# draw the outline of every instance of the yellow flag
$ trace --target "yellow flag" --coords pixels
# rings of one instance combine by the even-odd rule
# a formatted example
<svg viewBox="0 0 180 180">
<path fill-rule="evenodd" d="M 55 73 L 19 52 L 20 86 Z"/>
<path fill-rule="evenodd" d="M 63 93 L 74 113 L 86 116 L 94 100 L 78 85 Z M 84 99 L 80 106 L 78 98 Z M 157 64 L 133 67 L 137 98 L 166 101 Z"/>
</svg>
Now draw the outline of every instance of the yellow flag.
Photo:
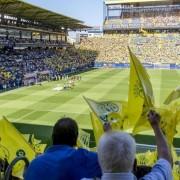
<svg viewBox="0 0 180 180">
<path fill-rule="evenodd" d="M 129 116 L 128 118 L 132 119 L 132 124 L 134 119 L 135 123 L 133 131 L 133 134 L 138 134 L 136 133 L 144 131 L 150 129 L 151 129 L 150 125 L 147 119 L 147 114 L 149 110 L 153 108 L 154 110 L 154 99 L 152 86 L 147 73 L 145 69 L 141 64 L 134 54 L 132 53 L 130 49 L 129 48 L 130 54 L 131 65 L 130 74 L 130 80 L 129 95 L 128 102 Z M 176 129 L 178 121 L 178 115 L 171 110 L 168 109 L 156 108 L 156 110 L 161 116 L 161 128 L 163 131 L 166 137 L 169 144 L 170 145 L 172 144 L 173 140 L 174 137 L 177 132 Z"/>
<path fill-rule="evenodd" d="M 177 124 L 180 125 L 180 102 L 175 102 L 168 106 L 168 107 L 173 113 L 175 113 Z M 178 128 L 178 129 L 180 133 L 180 128 Z"/>
<path fill-rule="evenodd" d="M 177 113 L 174 113 L 172 110 L 163 108 L 156 108 L 155 111 L 159 113 L 161 117 L 160 124 L 160 126 L 164 134 L 165 135 L 169 145 L 172 145 L 174 136 L 177 134 L 177 126 L 179 118 Z M 136 124 L 136 125 L 133 130 L 133 134 L 137 134 L 138 132 L 142 132 L 146 130 L 150 130 L 152 129 L 148 121 L 146 113 L 144 113 L 143 116 L 140 117 Z"/>
<path fill-rule="evenodd" d="M 90 107 L 93 112 L 92 114 L 91 112 L 91 120 L 95 138 L 97 144 L 99 140 L 99 139 L 104 132 L 103 129 L 103 125 L 105 122 L 109 122 L 111 125 L 112 129 L 116 130 L 120 130 L 124 129 L 128 127 L 128 121 L 125 123 L 124 123 L 126 118 L 127 102 L 121 101 L 108 101 L 98 102 L 84 97 L 84 98 Z"/>
<path fill-rule="evenodd" d="M 43 144 L 42 145 L 41 140 L 35 138 L 34 135 L 34 133 L 30 138 L 30 143 L 32 147 L 36 153 L 36 154 L 40 154 L 44 153 L 45 149 L 47 145 L 48 144 Z"/>
<path fill-rule="evenodd" d="M 168 105 L 169 104 L 173 101 L 179 98 L 180 98 L 180 87 L 178 87 L 170 93 L 164 102 L 164 104 Z"/>
<path fill-rule="evenodd" d="M 139 122 L 137 122 L 143 114 L 144 114 L 151 108 L 153 108 L 154 104 L 154 98 L 152 86 L 148 75 L 145 69 L 136 56 L 131 52 L 130 48 L 129 47 L 130 61 L 130 75 L 129 86 L 128 105 L 128 119 L 130 119 L 132 126 Z"/>
<path fill-rule="evenodd" d="M 157 160 L 157 151 L 146 151 L 148 152 L 140 153 L 136 154 L 137 164 L 138 165 L 142 165 L 149 166 L 153 167 Z M 172 150 L 173 161 L 174 161 L 172 173 L 173 175 L 173 179 L 175 180 L 179 180 L 180 178 L 180 169 L 179 165 L 180 167 L 179 161 L 180 163 L 180 157 L 178 157 L 175 151 L 175 149 L 174 151 L 172 147 L 171 152 Z"/>
<path fill-rule="evenodd" d="M 10 163 L 18 156 L 23 156 L 27 157 L 29 161 L 30 161 L 35 158 L 35 152 L 25 139 L 13 125 L 12 125 L 4 116 L 2 120 L 0 120 L 0 146 L 1 152 L 5 153 L 4 154 L 4 156 L 7 160 L 9 164 Z M 13 171 L 13 175 L 15 175 L 15 176 L 21 172 L 22 172 L 23 166 L 25 164 L 21 163 L 19 163 L 14 167 Z"/>
<path fill-rule="evenodd" d="M 91 121 L 93 129 L 95 139 L 96 143 L 97 146 L 98 143 L 100 138 L 104 132 L 103 127 L 103 125 L 96 115 L 95 113 L 91 112 L 90 115 L 91 117 Z"/>
<path fill-rule="evenodd" d="M 137 153 L 136 156 L 137 161 L 137 165 L 141 165 L 152 166 L 156 163 L 157 159 L 157 151 L 150 151 L 148 150 L 147 152 L 143 153 Z"/>
<path fill-rule="evenodd" d="M 79 133 L 77 142 L 77 146 L 80 147 L 90 150 L 90 133 L 87 132 L 81 129 L 79 129 Z"/>
<path fill-rule="evenodd" d="M 122 121 L 125 113 L 125 106 L 127 106 L 127 103 L 123 101 L 106 101 L 98 102 L 88 98 L 84 98 L 88 104 L 91 109 L 98 118 L 103 125 L 106 122 L 114 123 Z"/>
<path fill-rule="evenodd" d="M 139 32 L 143 34 L 143 36 L 145 36 L 149 33 L 141 27 L 139 30 Z"/>
<path fill-rule="evenodd" d="M 177 118 L 176 113 L 174 113 L 169 109 L 158 109 L 157 112 L 161 115 L 161 119 L 160 124 L 162 130 L 164 134 L 165 135 L 169 145 L 171 146 L 173 143 L 173 139 L 176 134 L 177 134 L 177 129 L 176 131 L 177 125 Z"/>
<path fill-rule="evenodd" d="M 143 107 L 141 115 L 135 124 L 132 132 L 134 135 L 140 132 L 147 131 L 145 130 L 150 130 L 152 129 L 150 125 L 147 117 L 147 112 L 148 114 L 149 108 L 147 107 Z"/>
</svg>

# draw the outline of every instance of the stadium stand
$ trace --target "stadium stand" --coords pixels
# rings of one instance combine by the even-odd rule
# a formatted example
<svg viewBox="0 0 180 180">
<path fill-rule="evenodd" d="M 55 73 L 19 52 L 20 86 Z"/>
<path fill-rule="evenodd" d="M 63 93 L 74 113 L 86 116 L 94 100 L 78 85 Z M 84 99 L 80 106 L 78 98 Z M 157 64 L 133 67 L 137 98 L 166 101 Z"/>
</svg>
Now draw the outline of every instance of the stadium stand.
<svg viewBox="0 0 180 180">
<path fill-rule="evenodd" d="M 179 1 L 164 1 L 166 0 L 158 1 L 147 1 L 149 0 L 141 1 L 126 1 L 126 4 L 125 2 L 120 0 L 115 2 L 111 0 L 106 0 L 108 1 L 105 1 L 107 12 L 107 14 L 105 14 L 104 29 L 105 30 L 110 30 L 115 29 L 113 30 L 126 29 L 135 29 L 139 28 L 152 29 L 163 29 L 172 28 L 179 29 L 180 25 L 180 6 L 178 2 Z"/>
<path fill-rule="evenodd" d="M 180 21 L 179 16 L 180 15 L 178 10 L 176 9 L 179 9 L 179 6 L 175 6 L 174 8 L 170 9 L 170 12 L 167 12 L 168 9 L 164 9 L 167 10 L 163 12 L 159 12 L 159 8 L 157 8 L 157 12 L 150 13 L 144 12 L 140 13 L 142 14 L 140 16 L 139 13 L 135 14 L 133 14 L 133 17 L 129 16 L 130 17 L 125 17 L 122 19 L 111 19 L 111 16 L 109 20 L 105 21 L 105 26 L 103 27 L 107 29 L 130 28 L 142 28 L 140 27 L 147 28 L 164 28 L 171 27 L 169 28 L 175 27 L 177 27 L 176 28 L 180 26 L 179 21 Z M 131 9 L 127 9 L 130 11 L 131 11 Z"/>
<path fill-rule="evenodd" d="M 73 47 L 69 47 L 66 49 L 49 49 L 37 48 L 21 50 L 11 50 L 1 51 L 0 58 L 0 90 L 6 90 L 18 87 L 25 85 L 35 84 L 37 82 L 45 80 L 54 80 L 57 76 L 61 78 L 65 74 L 74 73 L 78 71 L 82 71 L 87 69 L 93 67 L 94 57 L 90 56 L 84 52 L 78 51 Z"/>
<path fill-rule="evenodd" d="M 98 55 L 96 60 L 97 62 L 118 63 L 129 63 L 128 51 L 127 46 L 130 46 L 133 51 L 140 58 L 143 63 L 175 63 L 180 64 L 180 38 L 179 34 L 180 20 L 180 5 L 178 1 L 150 1 L 146 0 L 138 1 L 133 1 L 133 0 L 124 2 L 123 0 L 119 0 L 115 1 L 111 0 L 106 0 L 104 4 L 104 36 L 97 38 L 88 38 L 82 37 L 80 47 L 81 49 L 98 50 Z"/>
<path fill-rule="evenodd" d="M 66 73 L 72 73 L 89 68 L 93 67 L 94 56 L 88 54 L 84 51 L 76 50 L 74 47 L 67 43 L 67 30 L 72 29 L 70 30 L 89 27 L 84 25 L 82 21 L 49 11 L 23 2 L 18 0 L 12 1 L 1 1 L 0 4 L 1 9 L 0 28 L 0 91 L 2 91 L 26 85 L 34 84 L 39 81 L 46 80 L 55 79 L 60 76 L 61 77 Z"/>
<path fill-rule="evenodd" d="M 130 46 L 138 57 L 140 58 L 142 62 L 147 63 L 180 63 L 180 40 L 179 33 L 171 33 L 165 32 L 163 33 L 150 33 L 145 36 L 139 33 L 134 33 L 126 34 L 128 33 L 118 34 L 106 34 L 100 38 L 83 38 L 80 45 L 80 48 L 85 50 L 89 49 L 90 50 L 94 50 L 98 51 L 97 62 L 124 63 L 130 62 L 129 61 L 128 51 L 127 47 Z"/>
</svg>

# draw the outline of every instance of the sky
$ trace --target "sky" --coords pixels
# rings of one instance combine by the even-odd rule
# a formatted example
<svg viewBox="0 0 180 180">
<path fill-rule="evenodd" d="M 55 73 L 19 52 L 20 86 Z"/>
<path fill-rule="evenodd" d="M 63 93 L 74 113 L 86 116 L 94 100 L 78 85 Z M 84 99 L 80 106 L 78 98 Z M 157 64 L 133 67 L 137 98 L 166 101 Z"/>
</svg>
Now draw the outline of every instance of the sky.
<svg viewBox="0 0 180 180">
<path fill-rule="evenodd" d="M 78 19 L 84 21 L 86 25 L 93 26 L 101 26 L 103 22 L 103 0 L 23 0 L 29 3 L 46 9 L 62 14 Z"/>
</svg>

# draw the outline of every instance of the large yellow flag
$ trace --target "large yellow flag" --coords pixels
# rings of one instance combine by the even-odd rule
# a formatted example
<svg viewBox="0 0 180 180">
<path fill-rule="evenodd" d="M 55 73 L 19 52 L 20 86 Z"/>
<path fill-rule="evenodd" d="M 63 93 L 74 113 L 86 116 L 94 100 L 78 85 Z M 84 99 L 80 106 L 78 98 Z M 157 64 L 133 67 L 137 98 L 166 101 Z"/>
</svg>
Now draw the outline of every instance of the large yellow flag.
<svg viewBox="0 0 180 180">
<path fill-rule="evenodd" d="M 131 123 L 131 126 L 134 126 L 140 118 L 143 115 L 147 113 L 150 108 L 153 108 L 154 104 L 154 98 L 152 86 L 148 75 L 145 69 L 136 56 L 131 52 L 130 48 L 129 47 L 130 61 L 130 75 L 129 86 L 128 105 L 128 118 Z"/>
<path fill-rule="evenodd" d="M 35 158 L 35 152 L 25 139 L 11 123 L 10 123 L 4 116 L 2 120 L 0 120 L 0 148 L 3 153 L 4 151 L 4 156 L 6 160 L 7 158 L 8 163 L 10 163 L 18 156 L 23 156 L 27 157 L 29 161 L 30 161 Z M 18 163 L 15 167 L 13 171 L 13 173 L 15 176 L 19 173 L 22 172 L 23 166 L 25 164 L 21 163 Z"/>
<path fill-rule="evenodd" d="M 136 133 L 151 129 L 150 125 L 147 118 L 147 113 L 148 113 L 150 109 L 155 109 L 161 116 L 161 128 L 163 131 L 168 141 L 169 145 L 171 145 L 173 141 L 173 138 L 177 132 L 176 129 L 180 118 L 179 115 L 179 110 L 174 111 L 168 107 L 164 108 L 154 108 L 154 99 L 152 86 L 148 75 L 145 69 L 137 58 L 131 51 L 129 48 L 131 65 L 130 74 L 129 92 L 128 103 L 128 118 L 133 126 L 134 123 L 133 135 L 134 134 L 138 134 Z M 175 98 L 172 96 L 171 100 Z M 178 97 L 176 93 L 176 98 Z"/>
</svg>

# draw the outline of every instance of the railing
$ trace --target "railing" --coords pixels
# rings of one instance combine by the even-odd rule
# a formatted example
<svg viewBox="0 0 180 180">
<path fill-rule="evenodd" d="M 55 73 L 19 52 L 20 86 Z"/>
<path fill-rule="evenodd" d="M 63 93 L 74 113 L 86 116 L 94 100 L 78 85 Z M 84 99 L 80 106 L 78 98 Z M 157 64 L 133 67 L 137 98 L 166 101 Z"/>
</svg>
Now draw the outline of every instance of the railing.
<svg viewBox="0 0 180 180">
<path fill-rule="evenodd" d="M 144 67 L 150 69 L 172 69 L 170 70 L 176 69 L 180 69 L 180 64 L 170 64 L 166 63 L 162 64 L 155 63 L 157 64 L 149 63 L 143 63 Z M 130 64 L 128 63 L 115 63 L 101 62 L 97 62 L 96 60 L 95 65 L 94 67 L 97 68 L 129 68 L 130 66 Z"/>
<path fill-rule="evenodd" d="M 148 6 L 132 7 L 114 7 L 108 8 L 109 11 L 113 11 L 117 10 L 115 11 L 120 10 L 122 12 L 158 12 L 156 11 L 160 12 L 158 11 L 165 12 L 177 10 L 180 10 L 180 5 L 168 5 L 166 6 Z"/>
<path fill-rule="evenodd" d="M 103 28 L 103 30 L 121 30 L 125 29 L 123 30 L 128 29 L 138 29 L 142 28 L 147 29 L 175 29 L 179 30 L 180 28 L 180 23 L 176 24 L 172 25 L 174 24 L 165 24 L 164 26 L 149 24 L 135 24 L 131 23 L 123 24 L 117 24 L 113 23 L 115 24 L 104 25 Z"/>
<path fill-rule="evenodd" d="M 154 151 L 158 148 L 157 147 L 156 145 L 140 144 L 136 144 L 137 153 L 138 152 L 147 152 L 147 150 Z M 179 153 L 180 155 L 180 148 L 174 148 L 174 149 L 178 155 Z"/>
</svg>

